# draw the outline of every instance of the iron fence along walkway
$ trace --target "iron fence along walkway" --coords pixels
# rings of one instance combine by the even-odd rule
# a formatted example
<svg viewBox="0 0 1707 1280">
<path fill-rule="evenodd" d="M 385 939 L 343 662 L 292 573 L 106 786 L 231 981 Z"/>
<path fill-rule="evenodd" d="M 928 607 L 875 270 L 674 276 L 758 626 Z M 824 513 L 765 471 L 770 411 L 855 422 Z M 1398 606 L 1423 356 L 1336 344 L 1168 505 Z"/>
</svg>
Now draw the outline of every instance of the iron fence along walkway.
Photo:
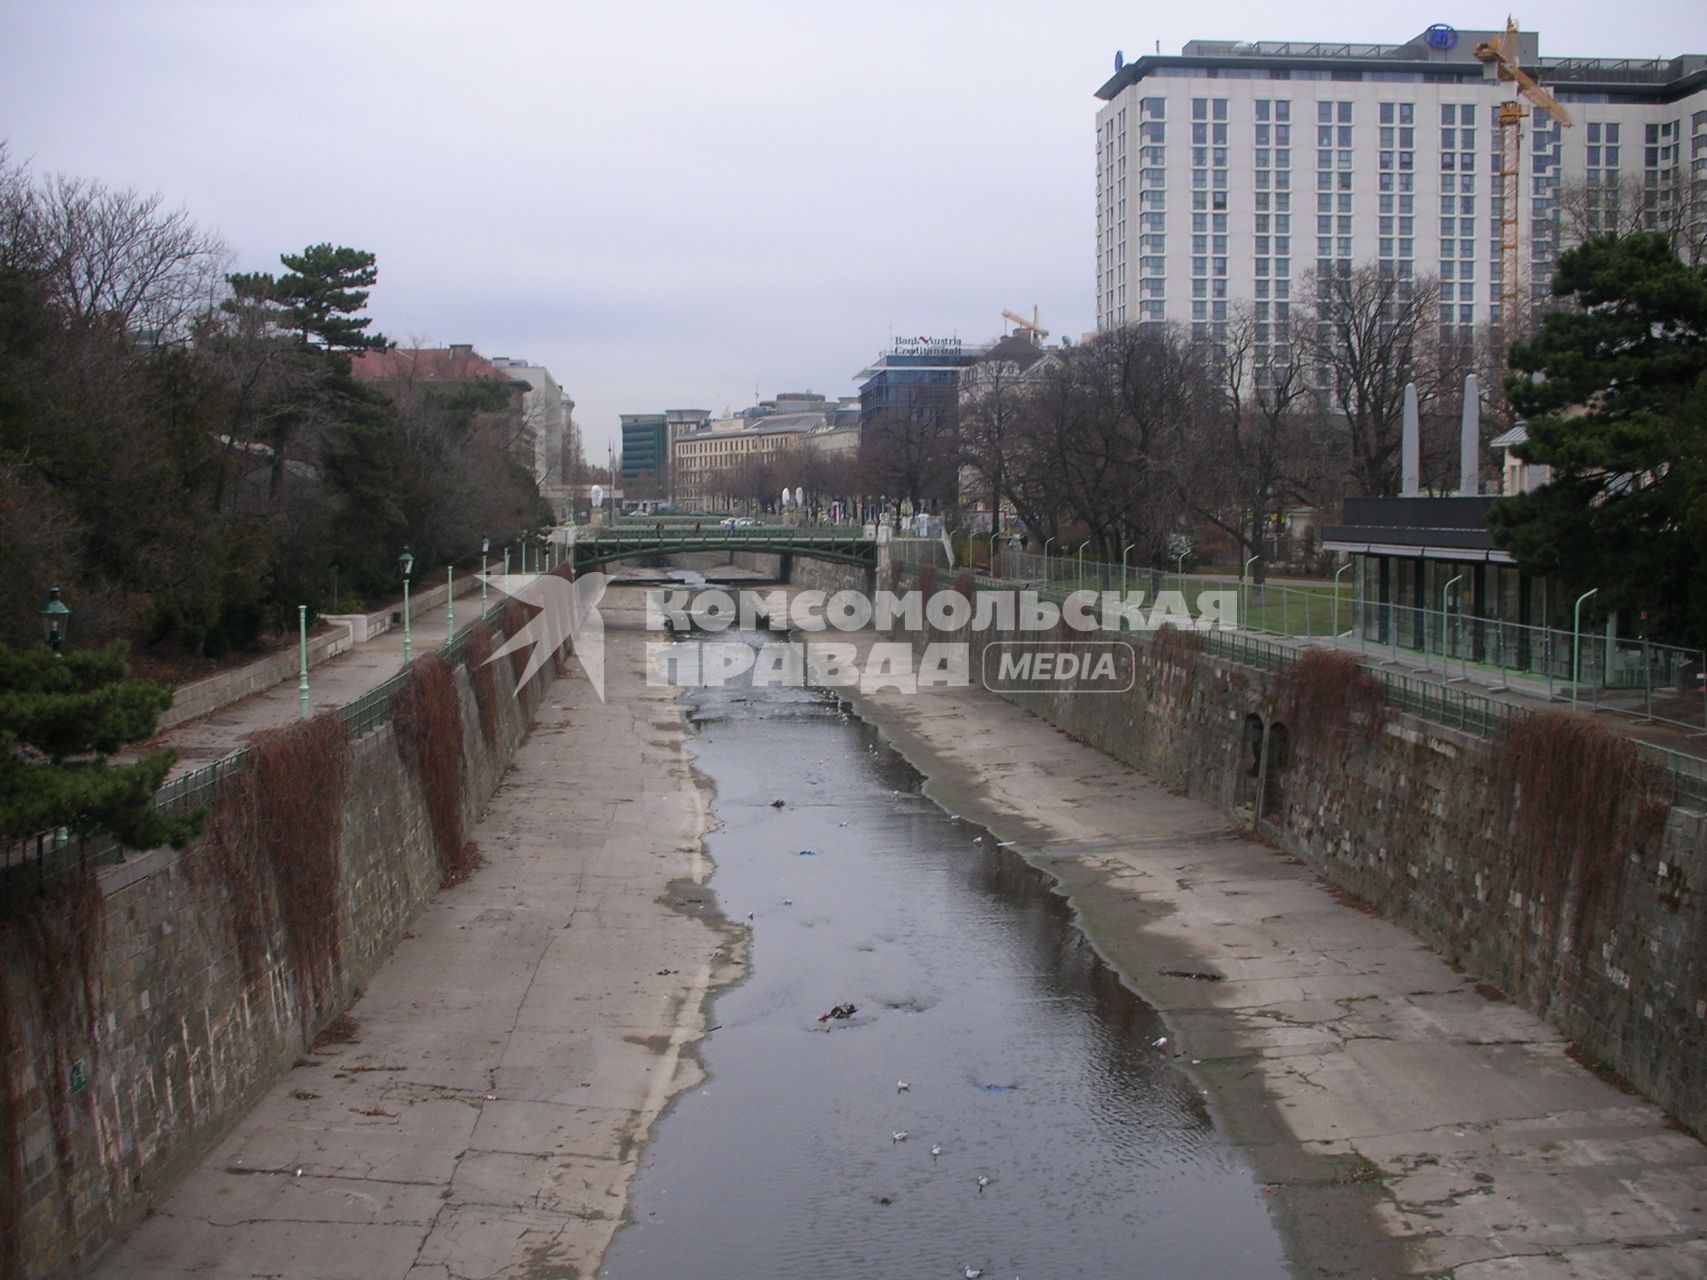
<svg viewBox="0 0 1707 1280">
<path fill-rule="evenodd" d="M 0 876 L 34 866 L 41 881 L 83 864 L 106 865 L 123 861 L 125 851 L 111 836 L 70 837 L 61 830 L 0 846 Z M 246 769 L 249 751 L 245 748 L 169 780 L 154 794 L 154 809 L 163 814 L 183 814 L 215 804 L 221 787 Z M 408 679 L 407 671 L 399 671 L 353 700 L 335 709 L 334 713 L 347 726 L 351 739 L 359 738 L 381 727 L 390 719 L 393 695 Z M 453 661 L 460 655 L 474 628 L 483 627 L 495 637 L 501 629 L 502 604 L 493 606 L 435 651 Z"/>
<path fill-rule="evenodd" d="M 1517 715 L 1529 713 L 1505 699 L 1429 679 L 1364 664 L 1364 669 L 1381 684 L 1383 702 L 1395 709 L 1485 739 L 1493 737 Z M 1218 629 L 1198 631 L 1206 652 L 1250 667 L 1280 673 L 1296 661 L 1305 648 L 1247 630 Z M 1707 812 L 1707 759 L 1631 738 L 1633 745 L 1657 765 L 1674 805 Z M 952 585 L 945 575 L 947 560 L 941 544 L 909 539 L 901 544 L 903 568 L 913 572 L 928 565 L 939 573 L 939 587 L 946 590 Z M 1040 586 L 1035 582 L 974 574 L 975 590 L 1035 589 L 1039 598 L 1061 605 L 1072 588 Z M 1204 587 L 1230 588 L 1230 580 L 1192 579 Z"/>
</svg>

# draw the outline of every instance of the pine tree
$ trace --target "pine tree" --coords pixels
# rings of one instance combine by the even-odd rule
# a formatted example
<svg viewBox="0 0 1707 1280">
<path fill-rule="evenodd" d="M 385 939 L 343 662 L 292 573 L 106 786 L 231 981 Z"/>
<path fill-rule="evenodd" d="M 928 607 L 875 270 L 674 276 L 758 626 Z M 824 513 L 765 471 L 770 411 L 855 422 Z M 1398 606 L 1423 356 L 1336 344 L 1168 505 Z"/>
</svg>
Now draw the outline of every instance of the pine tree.
<svg viewBox="0 0 1707 1280">
<path fill-rule="evenodd" d="M 307 247 L 301 253 L 280 255 L 288 273 L 276 277 L 267 273 L 242 273 L 227 277 L 238 302 L 269 305 L 281 312 L 280 326 L 299 333 L 302 344 L 335 353 L 384 348 L 390 344 L 382 335 L 365 333 L 372 319 L 358 316 L 378 278 L 374 253 L 323 243 Z"/>
<path fill-rule="evenodd" d="M 43 644 L 17 652 L 0 645 L 0 840 L 27 840 L 43 832 L 65 827 L 74 837 L 109 834 L 126 847 L 141 849 L 185 843 L 200 827 L 200 815 L 162 816 L 151 803 L 176 757 L 172 751 L 154 752 L 133 763 L 115 764 L 109 758 L 124 747 L 152 736 L 160 714 L 171 702 L 171 691 L 129 678 L 125 646 L 119 642 L 103 650 L 74 652 L 59 656 Z"/>
<path fill-rule="evenodd" d="M 1660 234 L 1594 238 L 1561 256 L 1552 291 L 1575 305 L 1548 315 L 1534 339 L 1513 346 L 1506 389 L 1514 407 L 1527 418 L 1528 444 L 1516 451 L 1526 461 L 1552 467 L 1552 481 L 1533 492 L 1497 503 L 1491 523 L 1495 538 L 1528 572 L 1556 574 L 1577 589 L 1599 588 L 1604 606 L 1645 611 L 1657 636 L 1699 645 L 1707 640 L 1707 272 L 1683 263 Z"/>
</svg>

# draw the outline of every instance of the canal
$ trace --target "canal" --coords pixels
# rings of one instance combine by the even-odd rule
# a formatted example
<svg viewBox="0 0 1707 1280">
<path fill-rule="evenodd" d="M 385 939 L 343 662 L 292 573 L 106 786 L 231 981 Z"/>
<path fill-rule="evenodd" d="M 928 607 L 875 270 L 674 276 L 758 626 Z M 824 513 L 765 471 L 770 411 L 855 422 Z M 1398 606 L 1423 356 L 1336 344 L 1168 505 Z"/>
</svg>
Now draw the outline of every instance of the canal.
<svg viewBox="0 0 1707 1280">
<path fill-rule="evenodd" d="M 1249 1168 L 1218 1134 L 1200 1092 L 1176 1062 L 1166 1026 L 1095 955 L 1043 873 L 922 795 L 920 776 L 842 703 L 820 690 L 738 687 L 689 691 L 696 766 L 715 788 L 712 887 L 724 912 L 752 928 L 748 976 L 715 998 L 701 1051 L 708 1079 L 681 1098 L 656 1128 L 602 1273 L 613 1280 L 698 1276 L 759 1280 L 830 1272 L 863 1277 L 962 1276 L 968 1266 L 997 1277 L 1286 1276 L 1282 1246 Z M 852 1017 L 822 1017 L 838 1005 L 854 1005 Z"/>
</svg>

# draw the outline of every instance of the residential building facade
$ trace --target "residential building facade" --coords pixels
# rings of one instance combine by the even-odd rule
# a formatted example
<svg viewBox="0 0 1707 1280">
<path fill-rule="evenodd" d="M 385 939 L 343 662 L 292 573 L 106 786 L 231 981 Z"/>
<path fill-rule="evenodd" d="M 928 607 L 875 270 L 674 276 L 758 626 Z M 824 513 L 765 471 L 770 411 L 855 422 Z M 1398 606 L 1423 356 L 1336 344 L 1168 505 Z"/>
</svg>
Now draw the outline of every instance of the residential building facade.
<svg viewBox="0 0 1707 1280">
<path fill-rule="evenodd" d="M 729 479 L 746 466 L 770 464 L 800 449 L 807 432 L 823 424 L 823 414 L 793 413 L 754 418 L 735 416 L 712 420 L 699 432 L 679 438 L 674 447 L 675 499 L 678 507 L 700 508 L 730 496 Z"/>
<path fill-rule="evenodd" d="M 494 357 L 490 363 L 504 376 L 528 384 L 522 402 L 526 438 L 521 446 L 531 457 L 531 468 L 542 493 L 555 501 L 568 498 L 562 472 L 565 446 L 571 427 L 574 402 L 546 368 L 521 359 Z"/>
<path fill-rule="evenodd" d="M 1096 314 L 1099 331 L 1141 322 L 1181 322 L 1210 338 L 1223 334 L 1235 303 L 1250 302 L 1257 322 L 1285 321 L 1309 273 L 1372 264 L 1402 280 L 1439 279 L 1439 325 L 1452 329 L 1501 324 L 1500 103 L 1515 96 L 1472 51 L 1498 33 L 1434 27 L 1401 45 L 1191 41 L 1179 56 L 1147 55 L 1123 64 L 1100 89 L 1096 127 Z M 1707 54 L 1652 61 L 1539 57 L 1539 35 L 1522 33 L 1519 59 L 1574 118 L 1570 128 L 1526 105 L 1519 182 L 1520 306 L 1544 300 L 1571 220 L 1561 217 L 1563 200 L 1583 200 L 1589 232 L 1615 216 L 1611 202 L 1638 192 L 1655 226 L 1679 214 L 1698 219 L 1707 175 Z"/>
</svg>

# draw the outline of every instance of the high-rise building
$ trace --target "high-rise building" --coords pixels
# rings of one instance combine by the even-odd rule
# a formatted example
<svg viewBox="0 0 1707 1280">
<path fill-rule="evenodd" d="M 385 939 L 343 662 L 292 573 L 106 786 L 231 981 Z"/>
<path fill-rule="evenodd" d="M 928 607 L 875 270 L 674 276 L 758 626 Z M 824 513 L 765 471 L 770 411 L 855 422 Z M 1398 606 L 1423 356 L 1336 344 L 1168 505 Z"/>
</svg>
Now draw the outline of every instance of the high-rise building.
<svg viewBox="0 0 1707 1280">
<path fill-rule="evenodd" d="M 1223 331 L 1236 301 L 1251 302 L 1257 323 L 1285 320 L 1308 272 L 1375 264 L 1401 281 L 1437 277 L 1441 326 L 1500 325 L 1500 103 L 1515 96 L 1472 51 L 1497 34 L 1436 26 L 1402 45 L 1189 42 L 1180 56 L 1146 55 L 1124 64 L 1097 92 L 1097 320 L 1099 330 L 1148 321 L 1179 321 L 1212 338 Z M 1559 251 L 1573 234 L 1629 225 L 1632 202 L 1648 225 L 1671 230 L 1702 215 L 1707 177 L 1707 54 L 1652 61 L 1540 57 L 1538 35 L 1523 33 L 1518 59 L 1575 119 L 1567 129 L 1537 108 L 1526 108 L 1522 131 L 1519 225 L 1523 300 L 1545 298 Z M 1562 217 L 1562 201 L 1576 201 L 1575 217 Z"/>
<path fill-rule="evenodd" d="M 622 444 L 621 451 L 621 484 L 627 497 L 655 499 L 665 497 L 669 464 L 667 415 L 662 413 L 620 414 Z"/>
</svg>

